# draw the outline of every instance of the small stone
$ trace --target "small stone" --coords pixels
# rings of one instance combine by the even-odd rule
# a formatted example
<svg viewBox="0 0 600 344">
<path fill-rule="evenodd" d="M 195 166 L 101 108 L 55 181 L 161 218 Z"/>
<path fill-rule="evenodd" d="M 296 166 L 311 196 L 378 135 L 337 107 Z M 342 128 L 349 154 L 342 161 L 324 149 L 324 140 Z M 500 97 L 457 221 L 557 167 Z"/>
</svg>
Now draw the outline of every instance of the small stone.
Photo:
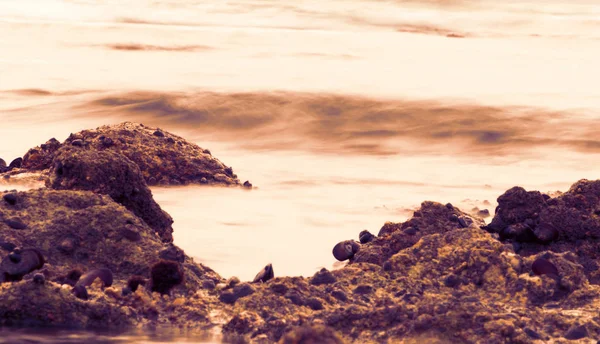
<svg viewBox="0 0 600 344">
<path fill-rule="evenodd" d="M 332 252 L 335 258 L 339 261 L 344 261 L 350 259 L 358 252 L 360 248 L 360 244 L 352 240 L 346 240 L 348 241 L 343 241 L 335 245 Z"/>
<path fill-rule="evenodd" d="M 313 310 L 321 310 L 324 308 L 322 302 L 317 298 L 311 297 L 313 298 L 309 298 L 305 301 L 305 305 L 309 307 Z"/>
<path fill-rule="evenodd" d="M 446 208 L 450 210 L 454 210 L 454 208 L 452 204 L 451 203 L 447 203 L 445 206 Z"/>
<path fill-rule="evenodd" d="M 169 137 L 168 137 L 166 141 L 171 144 L 174 144 L 175 142 L 175 140 L 173 138 Z"/>
<path fill-rule="evenodd" d="M 361 244 L 365 244 L 371 242 L 375 237 L 374 235 L 367 230 L 364 230 L 359 233 L 359 240 Z"/>
<path fill-rule="evenodd" d="M 84 145 L 83 140 L 80 139 L 76 139 L 71 142 L 71 145 L 77 147 L 82 147 Z"/>
<path fill-rule="evenodd" d="M 129 278 L 127 282 L 127 286 L 130 290 L 132 292 L 136 292 L 139 287 L 139 286 L 143 286 L 147 284 L 147 280 L 142 276 L 136 275 L 134 275 Z"/>
<path fill-rule="evenodd" d="M 301 306 L 305 304 L 304 300 L 300 294 L 297 291 L 291 290 L 287 292 L 284 297 L 288 299 L 294 304 L 298 306 Z"/>
<path fill-rule="evenodd" d="M 206 149 L 204 149 L 203 152 L 205 154 L 212 155 L 210 150 Z"/>
<path fill-rule="evenodd" d="M 159 257 L 162 259 L 174 261 L 182 263 L 185 261 L 185 254 L 183 250 L 176 246 L 172 244 L 168 244 L 170 246 L 164 249 L 159 252 Z"/>
<path fill-rule="evenodd" d="M 248 181 L 246 181 L 243 183 L 243 187 L 250 189 L 251 189 L 253 185 Z"/>
<path fill-rule="evenodd" d="M 391 271 L 393 267 L 392 263 L 390 261 L 386 261 L 383 265 L 383 270 L 386 271 Z"/>
<path fill-rule="evenodd" d="M 343 291 L 339 290 L 335 290 L 331 292 L 331 295 L 335 298 L 343 302 L 346 302 L 348 299 L 346 295 Z"/>
<path fill-rule="evenodd" d="M 27 228 L 27 226 L 22 222 L 18 219 L 7 219 L 3 221 L 6 222 L 4 223 L 13 229 L 18 230 L 22 230 Z"/>
<path fill-rule="evenodd" d="M 354 289 L 353 293 L 358 294 L 363 294 L 361 295 L 368 294 L 369 294 L 373 292 L 373 288 L 371 286 L 367 285 L 360 285 Z"/>
<path fill-rule="evenodd" d="M 468 227 L 467 223 L 463 217 L 458 217 L 458 221 L 459 225 L 463 228 L 467 228 Z"/>
<path fill-rule="evenodd" d="M 175 306 L 181 306 L 185 304 L 185 298 L 181 297 L 179 297 L 174 300 L 172 304 Z"/>
<path fill-rule="evenodd" d="M 200 183 L 203 184 L 208 184 L 208 182 L 207 178 L 203 177 L 200 179 Z"/>
<path fill-rule="evenodd" d="M 483 218 L 486 218 L 490 216 L 490 213 L 488 209 L 482 209 L 477 212 L 477 215 Z"/>
<path fill-rule="evenodd" d="M 180 265 L 180 263 L 166 260 L 161 260 L 152 267 L 151 272 L 151 290 L 154 292 L 158 292 L 161 294 L 168 294 L 172 288 L 182 283 L 184 278 L 184 271 Z"/>
<path fill-rule="evenodd" d="M 270 288 L 272 291 L 278 294 L 284 294 L 288 291 L 288 287 L 284 284 L 278 283 L 270 285 Z"/>
<path fill-rule="evenodd" d="M 17 198 L 16 194 L 12 193 L 8 193 L 3 196 L 3 200 L 7 203 L 11 205 L 15 205 L 17 202 Z"/>
<path fill-rule="evenodd" d="M 224 171 L 225 171 L 226 175 L 231 176 L 233 175 L 233 171 L 232 167 L 226 167 Z"/>
<path fill-rule="evenodd" d="M 443 281 L 445 286 L 450 287 L 448 288 L 453 288 L 459 284 L 460 282 L 460 280 L 458 276 L 454 274 L 449 274 L 449 275 L 445 277 Z"/>
<path fill-rule="evenodd" d="M 154 131 L 153 135 L 159 137 L 163 137 L 165 136 L 163 132 L 159 130 L 155 130 L 157 131 Z"/>
<path fill-rule="evenodd" d="M 112 147 L 110 146 L 114 145 L 114 141 L 109 137 L 106 137 L 103 139 L 101 139 L 102 145 L 105 147 Z"/>
<path fill-rule="evenodd" d="M 139 232 L 131 228 L 122 228 L 120 232 L 121 232 L 122 237 L 128 240 L 133 242 L 137 242 L 141 240 L 141 236 Z"/>
<path fill-rule="evenodd" d="M 21 168 L 23 159 L 20 157 L 18 158 L 17 158 L 12 161 L 11 162 L 8 167 L 9 170 L 16 168 Z"/>
<path fill-rule="evenodd" d="M 274 278 L 274 273 L 273 269 L 272 264 L 268 264 L 257 274 L 252 282 L 253 283 L 266 282 Z"/>
<path fill-rule="evenodd" d="M 7 166 L 5 161 L 4 160 L 0 158 L 0 170 L 2 170 L 6 168 Z"/>
<path fill-rule="evenodd" d="M 6 251 L 11 252 L 17 247 L 15 244 L 8 242 L 0 242 L 0 248 Z"/>
<path fill-rule="evenodd" d="M 227 287 L 231 288 L 239 284 L 240 282 L 239 278 L 235 276 L 233 276 L 226 281 Z"/>
<path fill-rule="evenodd" d="M 324 268 L 321 269 L 321 270 L 314 274 L 312 278 L 310 280 L 310 284 L 315 285 L 321 285 L 335 283 L 337 279 L 335 277 L 331 272 Z"/>
<path fill-rule="evenodd" d="M 414 227 L 409 227 L 403 231 L 405 234 L 410 235 L 414 235 L 418 232 L 417 231 Z"/>
<path fill-rule="evenodd" d="M 451 214 L 449 218 L 450 221 L 454 222 L 458 222 L 459 218 L 456 214 Z"/>
<path fill-rule="evenodd" d="M 247 283 L 243 283 L 233 288 L 233 290 L 224 292 L 219 296 L 219 300 L 224 303 L 231 304 L 235 303 L 239 298 L 245 297 L 250 295 L 254 293 L 255 289 Z"/>
<path fill-rule="evenodd" d="M 530 338 L 535 339 L 542 339 L 541 335 L 535 331 L 531 329 L 526 327 L 525 329 L 524 327 L 524 331 Z"/>
<path fill-rule="evenodd" d="M 204 282 L 203 280 L 202 287 L 205 289 L 212 290 L 216 288 L 216 285 L 214 281 L 210 280 L 205 280 Z"/>
<path fill-rule="evenodd" d="M 572 326 L 567 332 L 564 337 L 569 340 L 575 340 L 582 339 L 588 337 L 588 333 L 587 329 L 584 324 L 579 326 Z"/>
<path fill-rule="evenodd" d="M 539 276 L 540 275 L 547 275 L 555 277 L 558 277 L 559 272 L 556 266 L 545 258 L 537 258 L 532 264 L 531 268 L 534 274 Z"/>
<path fill-rule="evenodd" d="M 76 247 L 76 243 L 75 239 L 71 238 L 64 238 L 58 246 L 57 249 L 63 253 L 68 254 L 72 254 Z"/>
<path fill-rule="evenodd" d="M 36 273 L 33 277 L 33 281 L 35 284 L 42 285 L 45 283 L 45 276 L 41 273 Z"/>
</svg>

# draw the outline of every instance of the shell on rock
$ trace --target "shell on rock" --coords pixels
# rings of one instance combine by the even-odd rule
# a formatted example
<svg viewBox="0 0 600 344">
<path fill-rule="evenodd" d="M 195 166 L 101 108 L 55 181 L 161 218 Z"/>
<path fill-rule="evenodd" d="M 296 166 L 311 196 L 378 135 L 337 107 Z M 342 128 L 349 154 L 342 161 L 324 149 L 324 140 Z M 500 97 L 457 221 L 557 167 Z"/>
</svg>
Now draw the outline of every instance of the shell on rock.
<svg viewBox="0 0 600 344">
<path fill-rule="evenodd" d="M 274 278 L 274 273 L 272 265 L 270 263 L 264 267 L 255 277 L 252 283 L 266 282 L 269 280 Z"/>
<path fill-rule="evenodd" d="M 332 252 L 335 258 L 339 261 L 344 261 L 352 258 L 360 249 L 360 244 L 353 240 L 347 240 L 339 243 L 334 246 Z"/>
</svg>

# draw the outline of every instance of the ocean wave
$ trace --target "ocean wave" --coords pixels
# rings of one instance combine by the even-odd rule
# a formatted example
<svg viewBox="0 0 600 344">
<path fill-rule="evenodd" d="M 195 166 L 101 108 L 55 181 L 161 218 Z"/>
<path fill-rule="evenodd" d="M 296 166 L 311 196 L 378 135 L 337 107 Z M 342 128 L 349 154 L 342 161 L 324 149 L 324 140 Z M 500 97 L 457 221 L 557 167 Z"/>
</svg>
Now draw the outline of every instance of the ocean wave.
<svg viewBox="0 0 600 344">
<path fill-rule="evenodd" d="M 210 92 L 188 93 L 131 92 L 101 97 L 90 102 L 85 107 L 99 113 L 107 112 L 158 125 L 178 126 L 217 138 L 237 142 L 249 149 L 267 150 L 298 149 L 319 152 L 385 155 L 408 153 L 429 153 L 438 154 L 453 153 L 481 155 L 516 155 L 542 147 L 559 146 L 583 152 L 600 152 L 599 130 L 590 128 L 586 119 L 578 117 L 576 113 L 567 113 L 534 108 L 514 107 L 492 107 L 475 104 L 451 103 L 437 101 L 379 100 L 359 96 L 284 92 L 252 93 L 216 93 Z"/>
</svg>

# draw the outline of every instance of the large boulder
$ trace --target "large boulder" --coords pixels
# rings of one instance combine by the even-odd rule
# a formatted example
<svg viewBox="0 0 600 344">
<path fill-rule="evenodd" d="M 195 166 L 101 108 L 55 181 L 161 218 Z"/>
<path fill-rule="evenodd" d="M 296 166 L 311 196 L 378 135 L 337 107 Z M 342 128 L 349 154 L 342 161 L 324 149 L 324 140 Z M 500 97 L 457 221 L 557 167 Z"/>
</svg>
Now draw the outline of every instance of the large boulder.
<svg viewBox="0 0 600 344">
<path fill-rule="evenodd" d="M 458 228 L 477 227 L 484 225 L 483 220 L 463 212 L 449 204 L 443 205 L 436 202 L 427 201 L 422 203 L 420 209 L 414 212 L 414 216 L 406 222 L 400 223 L 395 223 L 387 222 L 381 229 L 377 237 L 367 243 L 363 244 L 360 249 L 353 257 L 353 262 L 365 262 L 382 265 L 393 255 L 401 250 L 412 246 L 419 241 L 422 237 L 432 234 L 441 233 Z"/>
<path fill-rule="evenodd" d="M 123 205 L 146 222 L 152 228 L 158 233 L 163 241 L 170 243 L 173 239 L 172 234 L 173 230 L 171 226 L 173 222 L 172 218 L 165 212 L 160 207 L 153 199 L 151 191 L 146 184 L 138 166 L 126 157 L 118 153 L 110 151 L 97 151 L 71 146 L 64 146 L 56 152 L 47 182 L 48 187 L 58 190 L 86 190 L 108 195 L 116 202 Z"/>
<path fill-rule="evenodd" d="M 578 263 L 582 265 L 589 280 L 594 284 L 600 284 L 600 217 L 600 180 L 592 181 L 583 179 L 577 182 L 566 192 L 554 198 L 535 191 L 527 192 L 523 189 L 518 187 L 512 188 L 498 198 L 498 208 L 493 220 L 485 229 L 491 232 L 498 233 L 501 240 L 512 243 L 520 255 L 531 256 L 547 250 L 559 253 L 570 252 L 576 255 Z"/>
<path fill-rule="evenodd" d="M 109 196 L 86 191 L 40 189 L 23 192 L 0 192 L 0 258 L 4 261 L 15 248 L 35 249 L 44 257 L 45 263 L 43 267 L 25 275 L 21 281 L 0 283 L 0 325 L 37 326 L 99 327 L 103 328 L 122 327 L 160 323 L 193 327 L 210 325 L 208 303 L 210 299 L 199 299 L 196 293 L 203 290 L 206 286 L 221 282 L 222 278 L 209 268 L 195 262 L 174 245 L 164 243 L 154 230 L 133 213 L 114 201 Z M 158 277 L 151 274 L 153 267 L 164 263 L 165 259 L 178 267 L 185 280 L 170 290 L 170 298 L 151 291 L 152 284 Z M 100 268 L 109 269 L 114 277 L 111 288 L 102 288 L 95 283 L 87 289 L 89 299 L 80 299 L 70 289 L 81 273 Z M 146 282 L 135 291 L 131 291 L 131 279 Z"/>
<path fill-rule="evenodd" d="M 22 168 L 26 171 L 41 171 L 50 168 L 55 155 L 60 147 L 73 145 L 95 151 L 110 151 L 122 154 L 139 166 L 143 177 L 148 185 L 214 184 L 225 185 L 241 185 L 232 169 L 213 157 L 209 151 L 180 137 L 157 128 L 152 128 L 136 123 L 126 122 L 117 125 L 105 126 L 72 134 L 61 145 L 57 140 L 52 139 L 38 147 L 30 149 L 24 156 Z"/>
</svg>

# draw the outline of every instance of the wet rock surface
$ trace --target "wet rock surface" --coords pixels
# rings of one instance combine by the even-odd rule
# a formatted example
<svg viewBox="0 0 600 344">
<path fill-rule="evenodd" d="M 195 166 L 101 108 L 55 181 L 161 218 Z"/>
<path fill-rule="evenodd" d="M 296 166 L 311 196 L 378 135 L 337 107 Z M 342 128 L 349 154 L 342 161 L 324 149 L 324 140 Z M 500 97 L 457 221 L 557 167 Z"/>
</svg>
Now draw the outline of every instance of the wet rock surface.
<svg viewBox="0 0 600 344">
<path fill-rule="evenodd" d="M 242 185 L 233 170 L 211 155 L 209 151 L 189 142 L 182 138 L 162 130 L 130 122 L 126 122 L 117 125 L 105 126 L 94 129 L 86 130 L 70 135 L 62 144 L 54 138 L 43 144 L 29 150 L 23 158 L 22 171 L 43 171 L 52 167 L 52 162 L 60 148 L 70 146 L 95 151 L 110 151 L 124 155 L 139 167 L 145 180 L 148 185 L 176 185 L 197 184 Z"/>
<path fill-rule="evenodd" d="M 86 190 L 108 195 L 118 203 L 124 206 L 142 219 L 161 236 L 162 240 L 168 242 L 172 241 L 172 219 L 154 200 L 151 192 L 145 182 L 137 165 L 123 155 L 109 151 L 95 151 L 66 146 L 56 152 L 50 172 L 50 176 L 46 183 L 48 187 L 59 190 Z"/>
<path fill-rule="evenodd" d="M 527 191 L 519 187 L 512 188 L 498 198 L 498 206 L 497 211 L 491 223 L 484 228 L 492 233 L 497 233 L 504 242 L 518 243 L 519 247 L 518 253 L 523 256 L 530 256 L 546 250 L 559 253 L 570 252 L 577 257 L 576 261 L 582 266 L 589 281 L 594 284 L 600 284 L 599 260 L 600 254 L 600 181 L 579 180 L 568 191 L 554 198 L 536 191 Z"/>
<path fill-rule="evenodd" d="M 171 232 L 156 226 L 149 214 L 159 214 L 145 181 L 144 171 L 136 161 L 111 149 L 116 146 L 129 145 L 125 133 L 115 137 L 104 134 L 74 135 L 54 151 L 51 141 L 44 151 L 52 156 L 49 188 L 19 192 L 0 192 L 0 326 L 63 326 L 87 328 L 118 328 L 167 326 L 188 331 L 209 329 L 223 333 L 227 342 L 246 343 L 533 343 L 595 340 L 600 337 L 598 253 L 600 249 L 600 181 L 581 180 L 557 198 L 515 187 L 498 198 L 499 205 L 491 223 L 487 227 L 480 217 L 468 214 L 451 205 L 427 201 L 404 223 L 385 223 L 376 237 L 364 230 L 356 241 L 345 237 L 331 252 L 344 266 L 336 270 L 321 269 L 309 278 L 275 276 L 272 264 L 265 265 L 253 281 L 226 280 L 207 267 L 196 263 L 168 239 Z M 133 125 L 153 140 L 165 140 L 164 145 L 179 145 L 178 139 L 162 130 Z M 48 159 L 31 154 L 23 159 L 23 166 L 42 166 Z M 224 167 L 225 174 L 232 175 L 231 169 Z M 215 180 L 203 176 L 206 184 Z"/>
</svg>

